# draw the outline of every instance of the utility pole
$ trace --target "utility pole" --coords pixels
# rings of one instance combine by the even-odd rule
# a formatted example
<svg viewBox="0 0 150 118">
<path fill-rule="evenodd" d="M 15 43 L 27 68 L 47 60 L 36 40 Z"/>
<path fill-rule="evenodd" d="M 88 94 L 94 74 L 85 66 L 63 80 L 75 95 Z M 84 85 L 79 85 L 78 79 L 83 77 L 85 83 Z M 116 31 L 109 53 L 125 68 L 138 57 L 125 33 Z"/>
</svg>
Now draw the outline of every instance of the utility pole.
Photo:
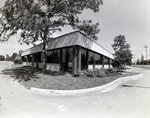
<svg viewBox="0 0 150 118">
<path fill-rule="evenodd" d="M 146 61 L 147 59 L 147 51 L 148 45 L 144 45 L 144 46 L 146 53 Z"/>
</svg>

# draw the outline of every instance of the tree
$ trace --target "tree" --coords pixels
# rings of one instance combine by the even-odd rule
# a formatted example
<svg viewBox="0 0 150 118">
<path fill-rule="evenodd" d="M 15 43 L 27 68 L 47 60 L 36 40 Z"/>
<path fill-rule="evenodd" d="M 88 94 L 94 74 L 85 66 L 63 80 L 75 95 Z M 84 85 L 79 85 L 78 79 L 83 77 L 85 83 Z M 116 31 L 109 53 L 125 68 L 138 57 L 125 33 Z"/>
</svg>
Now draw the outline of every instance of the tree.
<svg viewBox="0 0 150 118">
<path fill-rule="evenodd" d="M 62 27 L 66 26 L 70 26 L 74 29 L 77 29 L 84 32 L 87 35 L 94 39 L 98 39 L 96 35 L 99 31 L 98 27 L 99 23 L 93 24 L 91 20 L 83 20 L 83 21 L 79 19 L 79 15 L 81 14 L 84 9 L 90 9 L 95 12 L 98 12 L 99 10 L 100 5 L 102 4 L 102 0 L 7 0 L 3 8 L 0 9 L 2 15 L 0 19 L 0 25 L 1 23 L 0 30 L 1 34 L 0 35 L 1 36 L 0 41 L 7 41 L 11 36 L 15 34 L 19 31 L 21 31 L 20 36 L 19 42 L 22 44 L 22 43 L 31 44 L 29 43 L 35 44 L 36 40 L 41 40 L 43 43 L 43 51 L 44 55 L 43 60 L 43 72 L 45 71 L 46 67 L 46 60 L 47 54 L 46 55 L 48 39 L 50 42 L 52 39 L 52 34 L 57 31 L 61 31 Z"/>
<path fill-rule="evenodd" d="M 21 57 L 21 55 L 23 51 L 24 50 L 19 50 L 19 55 L 17 55 Z"/>
<path fill-rule="evenodd" d="M 139 65 L 140 64 L 140 60 L 138 58 L 136 64 Z"/>
<path fill-rule="evenodd" d="M 6 58 L 2 55 L 0 55 L 0 61 L 4 61 L 5 59 Z"/>
<path fill-rule="evenodd" d="M 141 61 L 140 64 L 143 65 L 144 63 L 144 55 L 142 53 L 141 57 Z"/>
<path fill-rule="evenodd" d="M 119 61 L 121 64 L 129 64 L 133 61 L 131 61 L 133 57 L 133 56 L 130 49 L 130 45 L 127 43 L 124 35 L 118 35 L 120 36 L 116 36 L 114 39 L 114 44 L 112 44 L 112 47 L 115 52 L 114 54 L 115 58 L 115 60 Z"/>
<path fill-rule="evenodd" d="M 6 61 L 10 61 L 11 60 L 9 54 L 6 54 Z"/>
<path fill-rule="evenodd" d="M 11 61 L 14 61 L 18 55 L 17 53 L 13 53 L 11 57 Z"/>
</svg>

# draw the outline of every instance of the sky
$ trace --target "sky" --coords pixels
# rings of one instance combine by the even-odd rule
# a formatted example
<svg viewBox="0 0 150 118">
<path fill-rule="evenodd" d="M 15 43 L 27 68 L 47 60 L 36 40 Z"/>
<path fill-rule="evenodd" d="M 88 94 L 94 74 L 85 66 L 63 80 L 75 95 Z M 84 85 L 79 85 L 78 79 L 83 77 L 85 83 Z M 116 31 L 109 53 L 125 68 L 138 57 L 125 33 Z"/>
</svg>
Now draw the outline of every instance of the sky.
<svg viewBox="0 0 150 118">
<path fill-rule="evenodd" d="M 138 0 L 129 0 L 131 1 L 123 0 L 103 0 L 104 4 L 100 6 L 100 10 L 97 14 L 92 11 L 87 9 L 83 11 L 83 12 L 80 17 L 82 19 L 89 20 L 91 19 L 93 23 L 99 22 L 99 24 L 100 32 L 97 34 L 98 38 L 98 43 L 110 52 L 114 54 L 114 52 L 111 46 L 114 42 L 113 43 L 114 38 L 120 34 L 125 36 L 127 43 L 130 44 L 132 53 L 134 55 L 133 62 L 137 60 L 137 59 L 141 59 L 141 55 L 143 54 L 145 59 L 146 59 L 146 52 L 144 46 L 145 45 L 149 46 L 148 47 L 147 49 L 148 59 L 150 59 L 150 8 L 150 0 L 142 0 L 144 1 Z M 17 52 L 17 54 L 20 49 L 25 50 L 32 46 L 28 46 L 25 44 L 21 45 L 18 43 L 19 35 L 17 36 L 18 35 L 11 37 L 9 41 L 5 43 L 0 44 L 0 55 L 5 55 L 7 54 L 12 55 L 12 53 Z M 62 32 L 58 32 L 54 34 L 54 37 L 57 36 L 70 32 L 73 29 L 67 28 L 63 28 Z M 0 6 L 1 8 L 4 4 L 5 0 L 1 0 L 0 2 Z"/>
</svg>

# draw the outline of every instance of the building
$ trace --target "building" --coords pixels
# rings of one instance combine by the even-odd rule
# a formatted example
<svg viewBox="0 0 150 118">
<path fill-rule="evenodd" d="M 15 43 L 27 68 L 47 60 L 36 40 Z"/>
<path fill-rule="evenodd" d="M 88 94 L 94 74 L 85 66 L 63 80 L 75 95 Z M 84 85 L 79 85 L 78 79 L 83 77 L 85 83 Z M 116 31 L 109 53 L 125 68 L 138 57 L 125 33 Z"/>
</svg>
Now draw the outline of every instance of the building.
<svg viewBox="0 0 150 118">
<path fill-rule="evenodd" d="M 63 70 L 72 72 L 72 74 L 74 74 L 78 71 L 76 70 L 85 70 L 88 68 L 93 68 L 93 64 L 95 67 L 95 68 L 99 68 L 103 67 L 106 68 L 110 68 L 111 66 L 111 62 L 114 58 L 112 54 L 110 53 L 96 42 L 92 40 L 83 33 L 79 31 L 75 31 L 58 37 L 53 39 L 53 40 L 54 41 L 48 42 L 47 51 L 47 64 L 46 68 L 47 70 L 56 71 Z M 24 66 L 25 65 L 33 66 L 38 68 L 42 68 L 42 43 L 38 45 L 27 50 L 22 53 L 22 58 Z"/>
</svg>

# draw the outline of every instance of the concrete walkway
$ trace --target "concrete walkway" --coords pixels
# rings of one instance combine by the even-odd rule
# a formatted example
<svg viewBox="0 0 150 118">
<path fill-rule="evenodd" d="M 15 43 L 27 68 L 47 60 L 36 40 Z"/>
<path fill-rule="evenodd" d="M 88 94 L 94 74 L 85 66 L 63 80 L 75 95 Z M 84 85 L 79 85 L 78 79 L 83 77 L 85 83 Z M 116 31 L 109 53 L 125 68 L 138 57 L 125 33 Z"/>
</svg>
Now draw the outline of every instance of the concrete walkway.
<svg viewBox="0 0 150 118">
<path fill-rule="evenodd" d="M 146 70 L 139 68 L 132 67 L 129 71 L 134 71 L 144 73 L 136 76 L 122 78 L 114 82 L 104 86 L 91 89 L 82 90 L 76 91 L 55 91 L 51 90 L 47 91 L 33 88 L 32 90 L 28 90 L 8 76 L 0 74 L 0 118 L 150 118 L 150 70 Z M 0 62 L 0 70 L 7 68 L 11 68 L 10 63 L 4 62 Z"/>
</svg>

